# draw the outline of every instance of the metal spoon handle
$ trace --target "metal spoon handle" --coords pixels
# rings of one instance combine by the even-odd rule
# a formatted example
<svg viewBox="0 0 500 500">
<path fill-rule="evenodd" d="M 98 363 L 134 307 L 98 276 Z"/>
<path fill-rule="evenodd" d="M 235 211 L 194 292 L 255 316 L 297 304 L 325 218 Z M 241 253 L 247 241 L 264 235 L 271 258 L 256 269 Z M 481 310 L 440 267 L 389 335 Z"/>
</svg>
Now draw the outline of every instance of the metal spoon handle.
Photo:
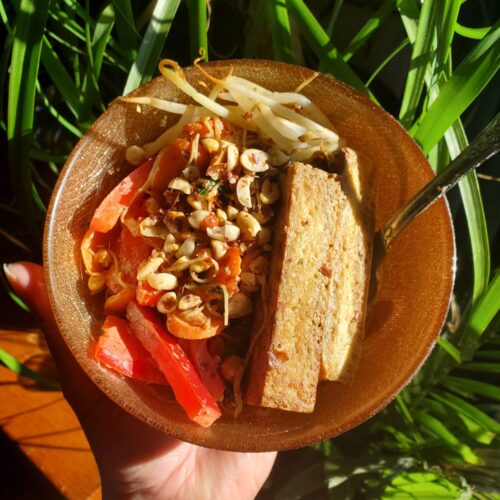
<svg viewBox="0 0 500 500">
<path fill-rule="evenodd" d="M 476 168 L 489 158 L 500 150 L 500 113 L 498 113 L 473 142 L 456 157 L 448 166 L 409 201 L 406 206 L 384 225 L 380 232 L 381 239 L 384 247 L 388 248 L 392 241 L 406 226 L 410 222 L 451 188 L 465 175 Z"/>
</svg>

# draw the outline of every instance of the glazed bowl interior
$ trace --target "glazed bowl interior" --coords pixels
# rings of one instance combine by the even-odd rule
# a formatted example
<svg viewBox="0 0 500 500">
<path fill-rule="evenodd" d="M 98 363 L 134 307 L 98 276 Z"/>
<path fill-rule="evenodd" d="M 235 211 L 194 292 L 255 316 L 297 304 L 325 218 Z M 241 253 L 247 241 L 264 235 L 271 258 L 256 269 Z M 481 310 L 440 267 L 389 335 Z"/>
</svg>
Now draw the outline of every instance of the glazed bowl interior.
<svg viewBox="0 0 500 500">
<path fill-rule="evenodd" d="M 103 318 L 102 299 L 91 296 L 87 289 L 79 248 L 80 242 L 95 209 L 111 188 L 133 168 L 124 158 L 127 146 L 151 142 L 174 120 L 165 113 L 143 105 L 140 114 L 133 105 L 115 101 L 77 144 L 66 164 L 52 200 L 46 227 L 44 249 L 50 298 L 63 337 L 81 366 L 107 396 L 139 419 L 182 440 L 205 446 L 236 451 L 260 451 L 288 449 L 307 445 L 344 432 L 363 422 L 390 402 L 411 379 L 428 355 L 443 324 L 452 288 L 454 247 L 453 232 L 447 204 L 443 200 L 435 204 L 409 226 L 395 241 L 381 267 L 377 296 L 370 309 L 361 362 L 354 378 L 348 385 L 330 382 L 320 384 L 315 412 L 302 414 L 246 406 L 237 419 L 225 414 L 211 428 L 202 428 L 188 420 L 169 389 L 128 380 L 99 365 L 89 354 Z M 303 90 L 328 116 L 347 145 L 359 153 L 373 168 L 372 186 L 375 192 L 375 217 L 377 229 L 432 177 L 432 172 L 422 152 L 396 121 L 366 98 L 334 79 L 320 75 Z M 312 74 L 311 70 L 275 62 L 235 60 L 205 64 L 205 69 L 217 77 L 224 77 L 231 66 L 235 74 L 277 91 L 291 91 Z M 186 102 L 187 98 L 160 76 L 135 91 L 133 95 L 146 95 Z M 204 79 L 198 69 L 185 69 L 186 78 L 200 89 L 199 81 Z"/>
</svg>

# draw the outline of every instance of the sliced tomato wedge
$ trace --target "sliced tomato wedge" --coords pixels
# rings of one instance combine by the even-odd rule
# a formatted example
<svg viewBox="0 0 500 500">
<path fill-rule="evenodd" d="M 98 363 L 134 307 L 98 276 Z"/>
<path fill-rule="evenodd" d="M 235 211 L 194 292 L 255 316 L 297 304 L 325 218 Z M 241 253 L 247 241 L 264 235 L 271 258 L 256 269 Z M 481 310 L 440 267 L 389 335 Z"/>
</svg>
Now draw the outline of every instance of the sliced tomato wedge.
<svg viewBox="0 0 500 500">
<path fill-rule="evenodd" d="M 221 361 L 220 356 L 212 356 L 208 350 L 207 345 L 208 340 L 192 340 L 188 341 L 180 340 L 180 344 L 194 366 L 200 378 L 212 396 L 216 401 L 220 401 L 224 398 L 225 384 L 218 372 Z"/>
<path fill-rule="evenodd" d="M 155 311 L 139 305 L 136 301 L 132 301 L 127 308 L 127 314 L 132 330 L 162 371 L 172 388 L 176 399 L 186 412 L 189 418 L 203 427 L 209 427 L 222 413 L 213 398 L 201 380 L 191 362 L 174 337 L 168 333 L 161 320 Z"/>
<path fill-rule="evenodd" d="M 219 263 L 220 268 L 216 278 L 216 282 L 226 285 L 229 296 L 231 295 L 236 291 L 241 271 L 241 263 L 242 261 L 240 251 L 238 247 L 234 246 L 229 248 L 226 253 L 222 258 Z"/>
<path fill-rule="evenodd" d="M 185 319 L 183 312 L 177 310 L 167 315 L 167 327 L 168 331 L 178 338 L 194 340 L 205 339 L 215 336 L 225 328 L 222 317 L 213 315 L 207 316 L 207 320 L 205 324 L 200 326 L 191 323 Z"/>
<path fill-rule="evenodd" d="M 93 255 L 100 249 L 105 248 L 109 248 L 114 236 L 107 234 L 97 233 L 89 228 L 86 232 L 81 243 L 81 252 L 86 272 L 89 274 L 99 271 L 93 266 Z"/>
<path fill-rule="evenodd" d="M 153 164 L 154 158 L 148 160 L 133 171 L 118 184 L 103 200 L 96 210 L 90 224 L 90 230 L 105 233 L 111 230 L 115 225 L 123 212 L 127 207 L 139 189 L 143 186 L 146 181 Z"/>
<path fill-rule="evenodd" d="M 155 364 L 151 356 L 131 331 L 127 320 L 118 317 L 113 315 L 108 315 L 105 320 L 102 327 L 102 335 L 98 338 L 95 354 L 96 358 L 102 363 L 108 367 L 128 377 L 145 382 L 158 384 L 167 385 L 167 381 L 162 373 Z"/>
</svg>

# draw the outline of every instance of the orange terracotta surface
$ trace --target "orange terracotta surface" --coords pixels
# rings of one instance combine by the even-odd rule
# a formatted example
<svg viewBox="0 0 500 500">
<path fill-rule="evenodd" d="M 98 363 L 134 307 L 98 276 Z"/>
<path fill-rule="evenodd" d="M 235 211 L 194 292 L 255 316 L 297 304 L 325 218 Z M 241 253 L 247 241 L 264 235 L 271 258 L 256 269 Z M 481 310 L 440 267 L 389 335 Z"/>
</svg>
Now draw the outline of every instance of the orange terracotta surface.
<svg viewBox="0 0 500 500">
<path fill-rule="evenodd" d="M 4 432 L 13 440 L 34 464 L 63 495 L 70 499 L 100 498 L 100 481 L 97 467 L 85 436 L 76 417 L 60 391 L 42 390 L 32 382 L 0 365 L 0 424 Z M 56 375 L 54 367 L 41 333 L 37 331 L 0 330 L 0 347 L 30 367 L 51 377 Z"/>
</svg>

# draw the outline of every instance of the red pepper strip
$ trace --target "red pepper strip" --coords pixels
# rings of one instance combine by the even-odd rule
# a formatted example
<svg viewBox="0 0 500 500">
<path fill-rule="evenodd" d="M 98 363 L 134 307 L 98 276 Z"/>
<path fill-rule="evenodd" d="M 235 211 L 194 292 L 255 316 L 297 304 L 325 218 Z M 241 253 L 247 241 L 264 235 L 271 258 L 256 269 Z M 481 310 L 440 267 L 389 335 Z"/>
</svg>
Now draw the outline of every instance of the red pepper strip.
<svg viewBox="0 0 500 500">
<path fill-rule="evenodd" d="M 203 384 L 185 353 L 172 335 L 168 333 L 159 317 L 153 310 L 141 306 L 135 301 L 131 301 L 127 309 L 127 315 L 132 329 L 141 343 L 149 352 L 167 379 L 173 390 L 176 399 L 186 412 L 189 418 L 203 427 L 209 427 L 221 415 L 221 411 L 206 388 Z"/>
<path fill-rule="evenodd" d="M 126 282 L 132 285 L 137 285 L 137 273 L 140 264 L 150 256 L 152 250 L 150 245 L 146 242 L 144 238 L 140 236 L 133 236 L 127 227 L 123 225 L 122 229 L 118 256 L 122 277 Z"/>
<path fill-rule="evenodd" d="M 123 212 L 127 207 L 139 189 L 143 186 L 146 181 L 153 164 L 154 158 L 148 160 L 133 171 L 118 184 L 104 199 L 96 210 L 90 224 L 90 229 L 97 232 L 105 233 L 111 230 L 115 225 Z"/>
<path fill-rule="evenodd" d="M 128 377 L 145 382 L 166 385 L 168 384 L 164 376 L 154 362 L 151 356 L 133 334 L 126 320 L 110 314 L 106 318 L 102 327 L 102 335 L 98 338 L 95 355 L 98 360 L 108 367 Z"/>
<path fill-rule="evenodd" d="M 163 293 L 163 291 L 159 291 L 151 287 L 147 281 L 143 280 L 139 280 L 137 285 L 136 292 L 136 299 L 139 304 L 144 306 L 155 307 Z"/>
<path fill-rule="evenodd" d="M 179 342 L 194 366 L 200 378 L 212 396 L 217 401 L 221 401 L 224 395 L 225 385 L 218 371 L 221 361 L 220 356 L 212 356 L 207 349 L 207 340 L 189 340 L 191 341 L 180 340 Z"/>
<path fill-rule="evenodd" d="M 132 286 L 123 289 L 117 293 L 107 297 L 104 304 L 104 310 L 105 314 L 121 314 L 125 313 L 129 302 L 136 298 L 136 288 Z"/>
</svg>

